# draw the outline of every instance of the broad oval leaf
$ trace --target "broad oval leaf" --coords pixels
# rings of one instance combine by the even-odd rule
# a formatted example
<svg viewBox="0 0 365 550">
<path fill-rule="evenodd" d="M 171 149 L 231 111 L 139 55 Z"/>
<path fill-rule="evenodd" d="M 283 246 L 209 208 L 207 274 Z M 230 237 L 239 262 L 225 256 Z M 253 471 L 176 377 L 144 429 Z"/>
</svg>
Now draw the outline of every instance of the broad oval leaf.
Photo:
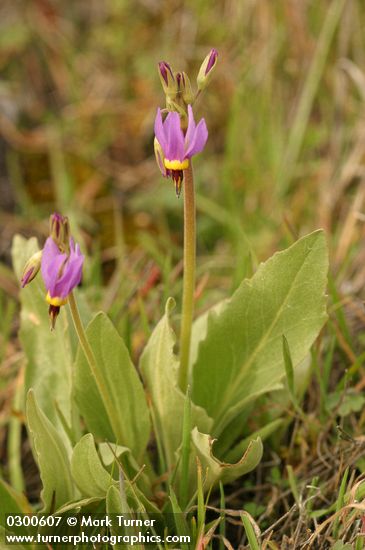
<svg viewBox="0 0 365 550">
<path fill-rule="evenodd" d="M 9 546 L 11 546 L 12 550 L 25 550 L 29 549 L 29 544 L 26 546 L 20 545 L 22 544 L 11 543 L 11 545 L 6 542 L 6 537 L 9 536 L 13 536 L 16 534 L 15 533 L 11 531 L 6 529 L 0 525 L 0 550 L 9 550 Z M 18 529 L 17 531 L 17 535 L 19 533 Z"/>
<path fill-rule="evenodd" d="M 154 420 L 156 435 L 164 450 L 168 469 L 176 462 L 175 451 L 181 446 L 185 396 L 178 386 L 178 361 L 173 351 L 176 339 L 170 323 L 170 317 L 175 304 L 173 298 L 167 301 L 165 314 L 156 327 L 151 336 L 141 357 L 140 366 L 141 373 L 146 385 L 149 395 L 153 412 L 152 416 Z M 197 407 L 192 402 L 191 415 L 192 426 L 196 426 L 203 431 L 209 431 L 212 425 L 212 421 L 201 407 Z"/>
<path fill-rule="evenodd" d="M 67 450 L 60 435 L 38 406 L 33 389 L 28 391 L 27 404 L 26 408 L 27 418 L 27 423 L 30 435 L 35 458 L 39 467 L 43 488 L 41 493 L 41 497 L 44 505 L 42 511 L 50 513 L 59 508 L 64 504 L 73 499 L 74 495 L 74 490 Z"/>
<path fill-rule="evenodd" d="M 112 517 L 117 515 L 123 516 L 125 514 L 130 514 L 131 512 L 130 508 L 129 508 L 125 494 L 122 495 L 120 490 L 113 486 L 111 486 L 108 491 L 106 498 L 106 511 L 108 515 Z M 127 534 L 123 528 L 116 530 L 114 521 L 113 520 L 111 530 L 110 528 L 112 534 L 117 536 Z M 115 543 L 114 547 L 118 550 L 128 550 L 136 548 L 139 549 L 140 547 L 139 545 L 132 547 L 129 545 L 124 545 L 124 546 Z"/>
<path fill-rule="evenodd" d="M 17 492 L 14 488 L 7 484 L 4 480 L 0 479 L 0 501 L 2 509 L 4 513 L 0 515 L 0 526 L 6 529 L 6 518 L 5 514 L 32 514 L 33 512 L 32 508 L 30 504 L 22 493 Z M 28 529 L 24 526 L 17 526 L 16 531 L 21 534 L 26 534 Z"/>
<path fill-rule="evenodd" d="M 149 413 L 142 384 L 123 341 L 110 320 L 104 313 L 98 313 L 87 326 L 86 335 L 94 356 L 98 375 L 105 389 L 104 395 L 100 393 L 83 352 L 79 347 L 75 364 L 74 381 L 74 395 L 80 411 L 90 431 L 98 438 L 111 441 L 128 447 L 140 463 L 150 435 L 150 426 Z"/>
<path fill-rule="evenodd" d="M 69 512 L 73 512 L 78 513 L 82 511 L 84 513 L 97 513 L 102 511 L 102 506 L 105 502 L 105 498 L 99 497 L 91 497 L 87 498 L 79 499 L 75 501 L 69 502 L 56 511 L 57 514 L 64 514 Z"/>
<path fill-rule="evenodd" d="M 250 280 L 244 280 L 232 297 L 216 312 L 209 314 L 205 338 L 200 342 L 196 361 L 193 367 L 193 382 L 192 397 L 194 402 L 205 408 L 214 421 L 213 435 L 219 435 L 227 424 L 240 413 L 248 402 L 273 389 L 285 374 L 282 350 L 282 335 L 286 337 L 289 343 L 294 367 L 304 358 L 326 320 L 325 297 L 328 263 L 327 249 L 323 231 L 316 231 L 298 241 L 285 251 L 277 253 L 265 263 L 260 265 L 255 275 Z"/>
<path fill-rule="evenodd" d="M 92 434 L 85 434 L 76 445 L 73 451 L 71 462 L 71 473 L 79 489 L 84 497 L 105 497 L 108 490 L 111 485 L 116 483 L 103 466 L 96 450 L 94 439 Z"/>
</svg>

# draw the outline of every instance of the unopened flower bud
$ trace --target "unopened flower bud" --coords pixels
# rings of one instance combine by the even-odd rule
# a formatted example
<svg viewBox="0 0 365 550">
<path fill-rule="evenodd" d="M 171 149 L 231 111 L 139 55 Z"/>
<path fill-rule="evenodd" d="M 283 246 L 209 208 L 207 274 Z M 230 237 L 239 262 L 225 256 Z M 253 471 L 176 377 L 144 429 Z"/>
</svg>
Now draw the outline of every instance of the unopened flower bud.
<svg viewBox="0 0 365 550">
<path fill-rule="evenodd" d="M 198 74 L 197 81 L 198 90 L 201 91 L 207 86 L 211 78 L 212 74 L 217 62 L 218 54 L 217 50 L 213 48 L 206 57 L 203 62 L 201 66 Z"/>
<path fill-rule="evenodd" d="M 57 213 L 55 213 L 50 216 L 50 236 L 55 243 L 62 252 L 69 252 L 70 230 L 68 218 Z"/>
<path fill-rule="evenodd" d="M 178 86 L 178 90 L 180 93 L 183 100 L 186 105 L 193 103 L 194 99 L 194 95 L 189 77 L 185 72 L 180 72 L 175 75 Z"/>
<path fill-rule="evenodd" d="M 163 61 L 158 63 L 158 67 L 160 79 L 165 94 L 168 99 L 171 100 L 175 99 L 178 91 L 178 86 L 170 65 L 166 62 Z"/>
<path fill-rule="evenodd" d="M 28 284 L 35 278 L 39 271 L 41 266 L 42 252 L 43 251 L 39 251 L 32 256 L 27 262 L 24 268 L 23 273 L 21 280 L 21 285 L 23 289 L 27 284 Z"/>
</svg>

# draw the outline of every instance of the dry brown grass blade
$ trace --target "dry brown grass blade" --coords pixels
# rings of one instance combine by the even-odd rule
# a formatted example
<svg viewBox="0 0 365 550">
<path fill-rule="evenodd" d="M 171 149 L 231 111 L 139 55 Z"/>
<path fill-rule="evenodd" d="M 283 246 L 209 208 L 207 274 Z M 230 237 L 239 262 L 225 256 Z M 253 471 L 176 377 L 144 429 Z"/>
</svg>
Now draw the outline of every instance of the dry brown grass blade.
<svg viewBox="0 0 365 550">
<path fill-rule="evenodd" d="M 358 213 L 362 208 L 365 195 L 365 188 L 364 181 L 361 181 L 360 183 L 353 201 L 342 228 L 335 257 L 336 264 L 339 265 L 345 260 L 350 248 L 357 239 L 355 235 L 356 227 L 358 220 Z"/>
<path fill-rule="evenodd" d="M 311 548 L 315 541 L 324 529 L 324 528 L 333 523 L 335 519 L 343 514 L 348 510 L 354 509 L 359 510 L 362 512 L 365 512 L 365 502 L 363 503 L 353 503 L 345 506 L 337 512 L 333 514 L 318 526 L 315 531 L 311 536 L 306 543 L 307 544 L 306 548 Z"/>
</svg>

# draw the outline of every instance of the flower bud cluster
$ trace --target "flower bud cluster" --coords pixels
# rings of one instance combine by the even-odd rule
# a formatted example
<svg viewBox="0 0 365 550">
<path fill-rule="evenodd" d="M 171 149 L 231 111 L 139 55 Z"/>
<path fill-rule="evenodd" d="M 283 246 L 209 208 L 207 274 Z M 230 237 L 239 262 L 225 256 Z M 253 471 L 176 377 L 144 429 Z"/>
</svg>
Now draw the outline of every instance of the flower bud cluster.
<svg viewBox="0 0 365 550">
<path fill-rule="evenodd" d="M 174 181 L 176 194 L 179 198 L 181 191 L 185 171 L 189 169 L 191 158 L 204 149 L 208 136 L 205 120 L 201 119 L 196 125 L 191 105 L 208 84 L 210 80 L 217 61 L 218 52 L 213 48 L 204 60 L 200 68 L 197 79 L 197 90 L 195 94 L 189 78 L 185 72 L 178 72 L 174 73 L 171 67 L 167 62 L 163 61 L 158 64 L 159 75 L 166 99 L 166 109 L 168 113 L 163 121 L 162 112 L 158 109 L 155 121 L 155 129 L 154 150 L 157 164 L 163 176 Z"/>
<path fill-rule="evenodd" d="M 206 88 L 210 81 L 217 62 L 218 54 L 217 50 L 213 48 L 205 58 L 201 66 L 196 80 L 197 86 L 197 90 L 195 93 L 188 75 L 184 72 L 173 72 L 169 63 L 163 61 L 158 64 L 158 69 L 161 82 L 166 100 L 166 107 L 168 111 L 175 111 L 182 115 L 186 115 L 187 111 L 187 106 L 193 104 L 197 96 Z"/>
</svg>

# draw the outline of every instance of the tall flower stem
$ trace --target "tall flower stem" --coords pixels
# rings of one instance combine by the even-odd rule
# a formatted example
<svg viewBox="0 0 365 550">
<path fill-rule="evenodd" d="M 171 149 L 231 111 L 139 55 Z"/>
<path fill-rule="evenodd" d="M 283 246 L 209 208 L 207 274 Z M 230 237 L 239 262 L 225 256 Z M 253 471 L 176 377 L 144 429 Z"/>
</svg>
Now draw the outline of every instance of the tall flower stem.
<svg viewBox="0 0 365 550">
<path fill-rule="evenodd" d="M 109 393 L 106 385 L 97 367 L 96 360 L 93 352 L 86 335 L 85 331 L 79 312 L 76 300 L 72 291 L 68 298 L 71 314 L 80 345 L 84 353 L 91 372 L 97 385 L 99 391 L 106 410 L 108 414 L 111 425 L 115 435 L 119 433 L 117 424 L 115 426 L 115 420 L 116 416 L 111 402 L 109 397 Z"/>
<path fill-rule="evenodd" d="M 180 359 L 179 384 L 182 391 L 186 393 L 188 382 L 191 333 L 194 309 L 195 270 L 196 260 L 196 219 L 195 196 L 193 173 L 192 165 L 190 160 L 189 166 L 184 172 L 184 266 L 183 295 L 182 316 L 180 338 Z"/>
</svg>

